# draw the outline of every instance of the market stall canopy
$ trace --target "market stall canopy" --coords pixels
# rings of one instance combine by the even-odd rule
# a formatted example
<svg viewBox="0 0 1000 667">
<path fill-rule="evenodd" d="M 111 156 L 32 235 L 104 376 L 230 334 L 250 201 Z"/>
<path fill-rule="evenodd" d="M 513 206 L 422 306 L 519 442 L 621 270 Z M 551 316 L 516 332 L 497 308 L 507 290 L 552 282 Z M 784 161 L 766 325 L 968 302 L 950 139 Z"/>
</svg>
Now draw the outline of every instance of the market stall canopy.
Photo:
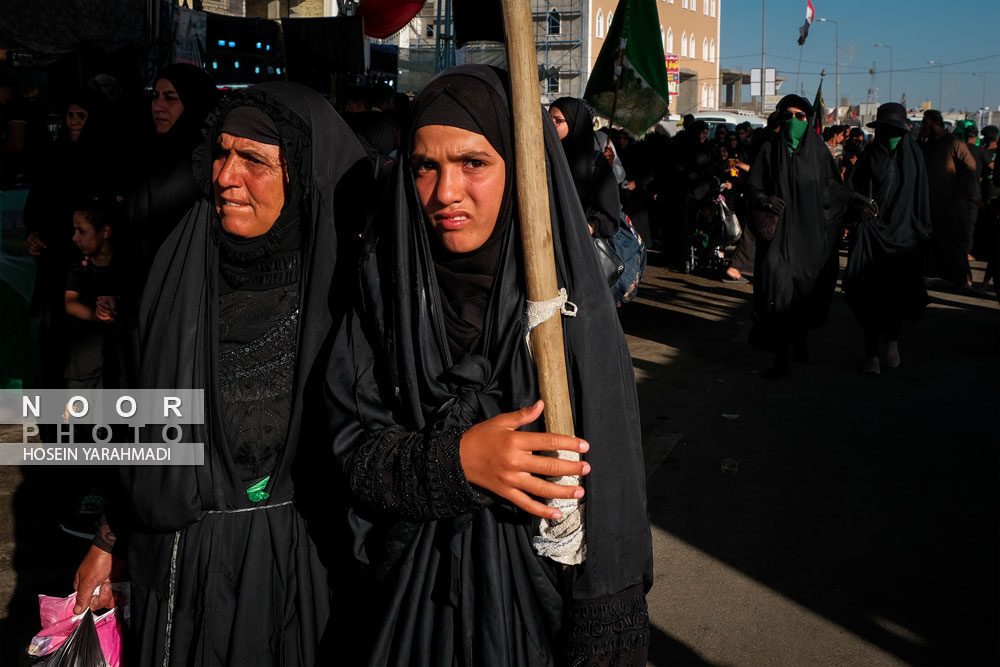
<svg viewBox="0 0 1000 667">
<path fill-rule="evenodd" d="M 358 11 L 364 19 L 364 33 L 368 36 L 381 39 L 389 37 L 399 31 L 411 21 L 425 4 L 425 0 L 361 0 Z"/>
</svg>

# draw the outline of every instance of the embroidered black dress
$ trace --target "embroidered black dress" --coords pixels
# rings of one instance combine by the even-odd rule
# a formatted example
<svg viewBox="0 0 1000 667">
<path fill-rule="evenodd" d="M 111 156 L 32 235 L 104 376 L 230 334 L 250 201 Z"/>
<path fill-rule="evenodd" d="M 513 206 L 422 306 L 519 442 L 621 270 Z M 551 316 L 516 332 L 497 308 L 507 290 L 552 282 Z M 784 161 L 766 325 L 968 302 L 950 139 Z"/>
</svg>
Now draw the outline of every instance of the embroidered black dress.
<svg viewBox="0 0 1000 667">
<path fill-rule="evenodd" d="M 353 224 L 358 216 L 341 208 L 365 203 L 365 176 L 370 177 L 370 166 L 351 132 L 322 97 L 302 86 L 269 82 L 224 101 L 209 122 L 210 131 L 194 162 L 202 186 L 208 194 L 212 148 L 224 118 L 233 107 L 248 106 L 263 110 L 276 125 L 290 180 L 282 215 L 267 234 L 245 243 L 222 234 L 213 203 L 207 196 L 195 205 L 160 248 L 143 295 L 140 332 L 144 343 L 140 386 L 205 388 L 206 425 L 190 427 L 184 441 L 205 443 L 205 466 L 133 467 L 122 470 L 134 524 L 127 541 L 133 591 L 134 665 L 305 665 L 331 662 L 319 648 L 331 625 L 330 548 L 336 514 L 334 468 L 326 441 L 318 388 L 310 389 L 326 367 L 325 345 L 339 315 L 333 284 L 339 250 L 335 223 Z"/>
</svg>

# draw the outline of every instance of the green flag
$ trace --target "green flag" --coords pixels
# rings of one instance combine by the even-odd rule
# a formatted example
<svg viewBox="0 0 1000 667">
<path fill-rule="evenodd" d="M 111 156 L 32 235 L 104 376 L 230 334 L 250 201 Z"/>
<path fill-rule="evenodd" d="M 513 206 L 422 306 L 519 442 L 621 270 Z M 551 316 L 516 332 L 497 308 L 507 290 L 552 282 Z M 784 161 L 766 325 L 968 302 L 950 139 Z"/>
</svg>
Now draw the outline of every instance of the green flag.
<svg viewBox="0 0 1000 667">
<path fill-rule="evenodd" d="M 620 0 L 611 25 L 588 82 L 584 98 L 601 114 L 639 136 L 667 114 L 669 97 L 666 67 L 655 0 Z M 622 55 L 620 77 L 615 77 L 620 51 Z M 616 86 L 618 88 L 616 105 L 615 96 Z"/>
<path fill-rule="evenodd" d="M 822 91 L 823 80 L 821 79 L 814 101 L 813 106 L 815 127 L 817 134 L 823 135 L 822 134 L 824 128 L 825 112 L 824 105 L 825 107 Z"/>
</svg>

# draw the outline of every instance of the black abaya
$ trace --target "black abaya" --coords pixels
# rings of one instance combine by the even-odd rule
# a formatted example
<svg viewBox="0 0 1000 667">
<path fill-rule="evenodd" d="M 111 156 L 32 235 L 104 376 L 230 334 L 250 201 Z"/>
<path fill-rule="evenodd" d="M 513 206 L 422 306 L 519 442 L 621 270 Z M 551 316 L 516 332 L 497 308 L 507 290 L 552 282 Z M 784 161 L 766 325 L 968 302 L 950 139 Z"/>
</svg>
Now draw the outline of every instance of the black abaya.
<svg viewBox="0 0 1000 667">
<path fill-rule="evenodd" d="M 649 628 L 644 593 L 650 585 L 652 560 L 636 395 L 630 357 L 609 293 L 603 283 L 576 190 L 551 123 L 543 123 L 557 273 L 580 315 L 564 321 L 566 354 L 576 434 L 592 443 L 587 458 L 594 470 L 584 478 L 586 561 L 564 574 L 561 566 L 536 554 L 532 542 L 539 519 L 468 485 L 458 453 L 462 433 L 476 422 L 531 404 L 539 397 L 536 376 L 523 335 L 524 282 L 518 224 L 506 224 L 483 318 L 479 353 L 454 354 L 433 245 L 404 154 L 394 174 L 391 212 L 367 238 L 361 261 L 361 299 L 336 346 L 327 383 L 337 453 L 355 498 L 353 513 L 357 555 L 381 581 L 373 623 L 376 634 L 369 665 L 548 665 L 575 660 L 644 660 Z M 510 124 L 504 80 L 495 69 L 468 65 L 444 73 L 437 79 L 485 89 Z"/>
<path fill-rule="evenodd" d="M 143 295 L 140 325 L 144 354 L 140 375 L 141 387 L 204 387 L 206 424 L 187 428 L 184 442 L 205 442 L 204 466 L 126 467 L 122 473 L 135 522 L 127 545 L 132 579 L 132 622 L 137 634 L 134 664 L 185 665 L 315 664 L 327 661 L 317 651 L 331 617 L 331 593 L 327 573 L 331 524 L 336 521 L 334 467 L 322 442 L 322 415 L 313 402 L 320 388 L 308 389 L 323 375 L 312 370 L 326 367 L 325 344 L 337 322 L 339 301 L 332 289 L 338 253 L 336 225 L 355 223 L 358 214 L 342 209 L 366 203 L 356 175 L 370 175 L 370 166 L 353 134 L 322 97 L 304 87 L 287 83 L 271 83 L 250 89 L 225 102 L 208 122 L 210 130 L 194 161 L 206 194 L 188 213 L 159 250 Z M 245 479 L 228 448 L 220 381 L 220 249 L 213 233 L 217 215 L 207 189 L 215 138 L 229 108 L 241 105 L 261 108 L 277 125 L 293 191 L 300 194 L 301 271 L 297 273 L 299 314 L 286 435 L 266 488 L 269 497 L 254 503 L 249 497 Z M 266 253 L 281 253 L 285 235 L 268 232 L 259 248 Z"/>
<path fill-rule="evenodd" d="M 593 120 L 590 112 L 582 100 L 564 96 L 551 104 L 562 111 L 567 123 L 569 134 L 561 142 L 577 192 L 585 213 L 586 221 L 593 229 L 593 235 L 610 239 L 618 230 L 621 207 L 617 183 L 611 166 L 594 146 Z"/>
<path fill-rule="evenodd" d="M 843 229 L 851 192 L 842 182 L 834 161 L 821 137 L 810 127 L 802 137 L 797 148 L 789 152 L 784 131 L 774 136 L 759 151 L 750 172 L 747 187 L 748 206 L 751 211 L 769 210 L 769 197 L 776 196 L 784 201 L 785 207 L 771 241 L 757 237 L 754 282 L 754 327 L 750 340 L 754 346 L 776 349 L 784 345 L 789 334 L 800 341 L 807 330 L 821 326 L 825 321 L 836 283 L 838 266 L 836 249 Z M 802 101 L 803 109 L 809 104 Z"/>
<path fill-rule="evenodd" d="M 919 251 L 930 236 L 931 225 L 928 184 L 923 156 L 912 137 L 904 133 L 895 151 L 890 150 L 886 143 L 877 141 L 866 151 L 854 170 L 851 185 L 858 192 L 875 200 L 878 206 L 878 217 L 859 222 L 854 230 L 848 263 L 843 283 L 847 299 L 865 330 L 890 329 L 889 334 L 898 333 L 898 324 L 904 319 L 915 320 L 920 316 L 928 300 L 921 272 Z M 870 348 L 868 357 L 877 355 Z"/>
</svg>

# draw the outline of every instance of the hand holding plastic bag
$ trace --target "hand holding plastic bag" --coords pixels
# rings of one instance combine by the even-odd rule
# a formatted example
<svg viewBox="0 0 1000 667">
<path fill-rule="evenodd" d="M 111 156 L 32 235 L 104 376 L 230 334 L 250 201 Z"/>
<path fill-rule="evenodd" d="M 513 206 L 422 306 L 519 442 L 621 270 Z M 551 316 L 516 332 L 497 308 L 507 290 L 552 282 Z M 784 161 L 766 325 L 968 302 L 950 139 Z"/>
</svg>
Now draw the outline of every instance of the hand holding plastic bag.
<svg viewBox="0 0 1000 667">
<path fill-rule="evenodd" d="M 121 634 L 119 623 L 127 623 L 129 614 L 128 600 L 129 588 L 127 583 L 117 583 L 112 586 L 117 607 L 97 617 L 88 609 L 78 615 L 72 614 L 76 600 L 76 593 L 64 598 L 39 595 L 39 602 L 42 631 L 32 639 L 28 649 L 29 656 L 48 656 L 37 664 L 46 667 L 119 667 L 121 660 Z"/>
</svg>

